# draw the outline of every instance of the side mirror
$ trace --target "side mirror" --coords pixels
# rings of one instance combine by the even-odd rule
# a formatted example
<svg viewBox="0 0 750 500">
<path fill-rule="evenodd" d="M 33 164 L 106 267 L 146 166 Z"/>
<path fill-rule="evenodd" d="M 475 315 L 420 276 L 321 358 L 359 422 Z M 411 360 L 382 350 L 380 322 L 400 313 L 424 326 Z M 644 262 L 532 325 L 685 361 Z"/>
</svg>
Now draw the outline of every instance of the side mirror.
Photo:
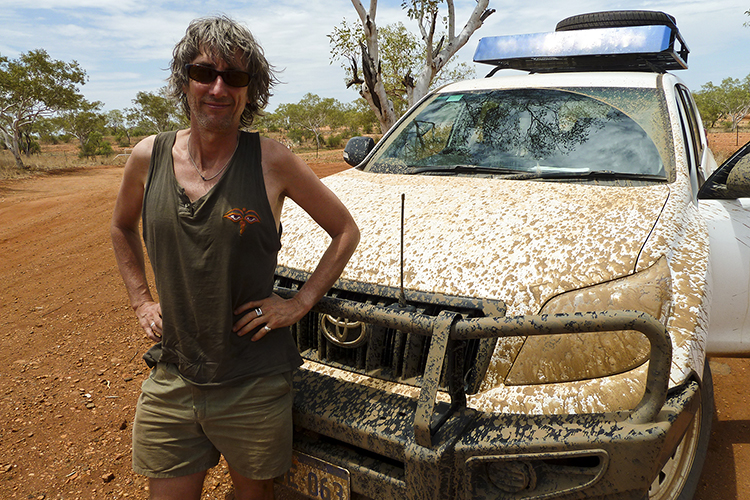
<svg viewBox="0 0 750 500">
<path fill-rule="evenodd" d="M 343 158 L 346 163 L 355 167 L 362 163 L 375 146 L 375 141 L 369 137 L 353 137 L 348 141 L 343 154 Z"/>
<path fill-rule="evenodd" d="M 750 156 L 745 156 L 734 165 L 727 178 L 727 191 L 732 194 L 732 197 L 739 198 L 746 198 L 750 197 Z"/>
<path fill-rule="evenodd" d="M 718 169 L 716 169 L 701 187 L 698 194 L 698 199 L 729 199 L 746 198 L 750 197 L 750 141 L 733 153 Z"/>
</svg>

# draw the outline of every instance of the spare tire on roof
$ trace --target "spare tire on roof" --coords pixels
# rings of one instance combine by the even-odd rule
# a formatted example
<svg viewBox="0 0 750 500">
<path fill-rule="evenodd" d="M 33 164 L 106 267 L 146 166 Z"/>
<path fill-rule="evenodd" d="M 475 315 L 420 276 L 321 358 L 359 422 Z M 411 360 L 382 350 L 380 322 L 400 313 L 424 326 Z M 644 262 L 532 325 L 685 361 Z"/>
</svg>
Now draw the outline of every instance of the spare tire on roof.
<svg viewBox="0 0 750 500">
<path fill-rule="evenodd" d="M 605 28 L 635 26 L 664 25 L 676 30 L 676 21 L 674 17 L 663 12 L 657 11 L 629 10 L 621 11 L 608 11 L 576 15 L 564 19 L 557 24 L 556 31 L 566 31 Z"/>
</svg>

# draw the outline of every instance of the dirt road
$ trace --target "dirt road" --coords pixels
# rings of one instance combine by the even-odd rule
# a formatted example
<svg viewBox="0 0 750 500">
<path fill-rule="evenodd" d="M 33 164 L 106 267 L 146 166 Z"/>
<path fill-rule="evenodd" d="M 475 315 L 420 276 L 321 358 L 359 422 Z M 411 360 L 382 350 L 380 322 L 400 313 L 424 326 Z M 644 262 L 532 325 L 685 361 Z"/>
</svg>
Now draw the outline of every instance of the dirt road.
<svg viewBox="0 0 750 500">
<path fill-rule="evenodd" d="M 108 225 L 122 170 L 118 167 L 99 167 L 29 180 L 0 183 L 0 386 L 0 499 L 147 499 L 146 481 L 130 471 L 130 433 L 135 401 L 147 369 L 140 357 L 148 347 L 129 307 L 112 254 Z M 717 410 L 710 449 L 698 499 L 750 499 L 750 478 L 745 472 L 750 464 L 750 406 L 748 402 L 750 359 L 720 359 L 713 362 Z M 227 499 L 231 488 L 224 463 L 209 473 L 204 498 Z M 342 168 L 342 163 L 312 165 L 323 174 Z"/>
</svg>

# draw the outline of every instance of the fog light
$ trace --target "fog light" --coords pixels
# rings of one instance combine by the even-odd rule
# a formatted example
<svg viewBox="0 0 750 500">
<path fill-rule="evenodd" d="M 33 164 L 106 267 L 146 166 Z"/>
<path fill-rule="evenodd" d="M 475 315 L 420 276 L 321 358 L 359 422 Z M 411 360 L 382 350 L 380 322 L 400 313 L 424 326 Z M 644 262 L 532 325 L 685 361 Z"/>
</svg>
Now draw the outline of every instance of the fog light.
<svg viewBox="0 0 750 500">
<path fill-rule="evenodd" d="M 526 490 L 532 490 L 536 488 L 537 476 L 531 463 L 527 461 L 508 461 L 506 462 L 491 462 L 486 464 L 486 472 L 490 482 L 497 488 L 502 491 L 508 493 L 517 493 Z"/>
<path fill-rule="evenodd" d="M 465 461 L 468 474 L 467 498 L 490 498 L 498 500 L 527 499 L 541 500 L 582 491 L 591 487 L 603 477 L 609 462 L 607 454 L 603 449 L 537 453 L 518 455 L 496 455 L 474 456 Z"/>
</svg>

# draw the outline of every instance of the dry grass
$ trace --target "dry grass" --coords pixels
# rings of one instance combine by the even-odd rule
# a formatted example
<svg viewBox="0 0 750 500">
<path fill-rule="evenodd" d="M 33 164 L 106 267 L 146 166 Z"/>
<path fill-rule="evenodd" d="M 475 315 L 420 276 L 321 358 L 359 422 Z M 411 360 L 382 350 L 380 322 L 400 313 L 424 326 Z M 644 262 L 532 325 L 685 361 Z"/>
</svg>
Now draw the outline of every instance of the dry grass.
<svg viewBox="0 0 750 500">
<path fill-rule="evenodd" d="M 129 149 L 114 147 L 115 154 L 107 157 L 98 157 L 86 159 L 79 158 L 77 145 L 73 143 L 54 145 L 42 145 L 42 154 L 36 154 L 29 156 L 23 156 L 22 160 L 26 168 L 22 170 L 17 168 L 12 154 L 7 150 L 0 150 L 0 180 L 15 180 L 28 178 L 38 175 L 45 175 L 54 172 L 58 173 L 92 166 L 107 165 L 123 165 L 125 161 L 125 156 L 116 156 L 127 153 Z M 315 148 L 296 148 L 295 152 L 312 166 L 324 164 L 343 163 L 343 149 L 334 150 L 322 149 L 316 153 Z"/>
<path fill-rule="evenodd" d="M 719 165 L 728 158 L 738 149 L 750 140 L 750 132 L 743 128 L 738 133 L 710 130 L 708 134 L 708 140 L 709 146 L 716 160 Z"/>
<path fill-rule="evenodd" d="M 115 154 L 107 157 L 79 158 L 77 145 L 70 144 L 42 145 L 42 153 L 28 156 L 23 155 L 22 159 L 25 169 L 19 169 L 12 154 L 9 150 L 0 150 L 0 180 L 14 180 L 52 173 L 56 173 L 83 168 L 90 166 L 119 164 L 123 164 L 122 157 L 115 159 L 116 155 L 122 152 L 119 147 L 115 149 Z"/>
<path fill-rule="evenodd" d="M 318 152 L 305 150 L 298 151 L 295 153 L 309 164 L 324 163 L 334 163 L 343 161 L 343 149 L 336 149 L 330 150 L 326 149 L 322 149 Z"/>
</svg>

